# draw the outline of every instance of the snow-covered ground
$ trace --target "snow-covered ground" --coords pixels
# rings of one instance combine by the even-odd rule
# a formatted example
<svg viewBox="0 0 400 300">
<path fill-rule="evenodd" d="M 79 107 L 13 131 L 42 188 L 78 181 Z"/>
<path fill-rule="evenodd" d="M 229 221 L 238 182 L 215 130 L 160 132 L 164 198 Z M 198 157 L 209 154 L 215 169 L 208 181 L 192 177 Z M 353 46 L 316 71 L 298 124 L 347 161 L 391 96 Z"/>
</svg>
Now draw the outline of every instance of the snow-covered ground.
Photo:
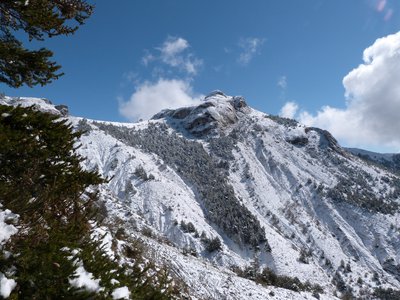
<svg viewBox="0 0 400 300">
<path fill-rule="evenodd" d="M 330 134 L 318 129 L 306 127 L 291 120 L 271 116 L 249 108 L 242 97 L 231 97 L 218 92 L 207 97 L 199 107 L 160 112 L 153 120 L 136 123 L 114 123 L 90 120 L 69 116 L 69 120 L 78 128 L 87 130 L 80 140 L 80 154 L 86 158 L 85 168 L 97 170 L 110 181 L 101 187 L 100 195 L 107 209 L 109 224 L 117 224 L 132 236 L 142 239 L 151 249 L 152 258 L 171 267 L 173 273 L 185 283 L 194 299 L 314 299 L 311 292 L 297 292 L 270 286 L 264 286 L 236 275 L 231 269 L 236 266 L 242 268 L 257 263 L 260 268 L 268 267 L 278 274 L 293 277 L 319 285 L 325 290 L 320 299 L 332 299 L 346 290 L 360 296 L 378 287 L 400 289 L 400 255 L 398 193 L 400 178 L 375 166 L 369 165 L 342 149 Z M 201 189 L 219 188 L 221 182 L 233 188 L 235 198 L 220 201 L 236 201 L 257 220 L 263 228 L 271 250 L 240 243 L 211 217 Z M 200 236 L 203 232 L 208 239 L 218 237 L 222 242 L 222 250 L 209 253 Z M 214 186 L 201 187 L 196 172 L 205 172 L 200 175 L 218 174 Z M 197 158 L 205 152 L 212 166 L 218 166 L 218 173 L 204 171 L 204 165 L 195 165 L 204 161 Z M 28 99 L 32 103 L 50 112 L 60 111 L 41 99 Z M 180 157 L 191 164 L 191 173 L 174 161 L 170 157 Z M 193 225 L 196 232 L 185 232 L 180 223 Z M 189 145 L 185 148 L 173 147 L 180 141 Z M 220 220 L 227 217 L 219 214 Z"/>
</svg>

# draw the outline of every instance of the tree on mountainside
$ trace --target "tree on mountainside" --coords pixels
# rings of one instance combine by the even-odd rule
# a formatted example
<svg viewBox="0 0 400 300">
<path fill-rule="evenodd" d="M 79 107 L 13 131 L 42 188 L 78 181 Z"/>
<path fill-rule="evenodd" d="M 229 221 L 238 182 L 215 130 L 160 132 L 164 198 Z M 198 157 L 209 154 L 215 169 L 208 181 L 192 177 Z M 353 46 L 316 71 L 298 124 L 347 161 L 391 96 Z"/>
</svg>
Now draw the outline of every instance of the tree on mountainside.
<svg viewBox="0 0 400 300">
<path fill-rule="evenodd" d="M 171 299 L 171 295 L 179 292 L 170 284 L 169 273 L 142 259 L 142 254 L 126 241 L 124 252 L 129 253 L 129 260 L 125 263 L 112 258 L 107 254 L 102 243 L 102 237 L 94 238 L 93 233 L 98 207 L 98 196 L 96 186 L 106 181 L 96 172 L 84 170 L 81 164 L 83 158 L 77 154 L 77 142 L 82 133 L 74 131 L 71 124 L 57 116 L 27 108 L 0 105 L 0 211 L 10 210 L 17 217 L 5 220 L 6 224 L 12 224 L 19 229 L 5 244 L 0 244 L 0 280 L 5 277 L 16 282 L 8 299 L 112 299 L 112 293 L 118 288 L 128 289 L 132 299 Z M 98 287 L 91 289 L 77 286 L 74 282 L 82 272 L 82 268 L 98 282 Z M 5 297 L 1 292 L 0 283 L 0 300 Z"/>
<path fill-rule="evenodd" d="M 31 108 L 0 106 L 0 193 L 1 207 L 19 215 L 17 224 L 19 231 L 4 247 L 0 253 L 7 250 L 10 255 L 0 258 L 0 272 L 11 275 L 17 283 L 14 293 L 23 299 L 49 299 L 57 296 L 61 298 L 78 296 L 78 291 L 71 289 L 68 278 L 73 275 L 77 267 L 70 258 L 72 249 L 82 249 L 84 244 L 90 241 L 89 217 L 96 194 L 88 192 L 86 188 L 105 182 L 96 173 L 83 170 L 80 165 L 81 159 L 75 152 L 75 143 L 80 134 L 73 132 L 71 126 L 63 120 L 57 120 L 57 116 L 35 111 Z"/>
<path fill-rule="evenodd" d="M 33 50 L 26 48 L 16 35 L 22 32 L 26 33 L 29 41 L 42 41 L 46 38 L 62 35 L 69 35 L 74 33 L 85 21 L 92 13 L 94 7 L 82 0 L 0 0 L 0 81 L 12 87 L 17 88 L 25 84 L 30 87 L 40 84 L 42 86 L 52 82 L 53 79 L 57 79 L 64 74 L 59 72 L 61 66 L 51 60 L 53 53 L 44 47 L 38 50 Z"/>
</svg>

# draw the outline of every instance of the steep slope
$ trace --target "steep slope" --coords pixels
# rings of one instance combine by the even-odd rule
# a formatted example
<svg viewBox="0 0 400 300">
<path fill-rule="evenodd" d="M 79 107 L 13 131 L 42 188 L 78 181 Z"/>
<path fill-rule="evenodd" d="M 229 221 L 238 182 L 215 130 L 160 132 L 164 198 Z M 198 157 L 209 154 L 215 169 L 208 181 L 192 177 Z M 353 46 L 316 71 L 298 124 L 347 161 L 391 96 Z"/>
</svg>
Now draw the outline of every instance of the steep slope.
<svg viewBox="0 0 400 300">
<path fill-rule="evenodd" d="M 168 263 L 175 274 L 186 283 L 193 298 L 206 299 L 266 299 L 275 294 L 274 299 L 312 298 L 312 293 L 327 299 L 346 294 L 368 297 L 376 287 L 400 289 L 399 195 L 400 178 L 376 165 L 370 165 L 341 148 L 328 132 L 315 128 L 309 128 L 294 121 L 265 114 L 250 108 L 242 97 L 229 97 L 218 91 L 206 97 L 200 106 L 161 111 L 151 120 L 138 123 L 113 123 L 68 117 L 77 128 L 87 132 L 81 139 L 80 153 L 87 158 L 85 164 L 88 169 L 96 169 L 110 181 L 102 187 L 102 197 L 108 213 L 106 219 L 114 231 L 121 227 L 130 235 L 143 239 L 153 250 L 154 259 Z M 265 267 L 282 276 L 296 277 L 303 283 L 319 284 L 323 289 L 323 293 L 310 285 L 301 293 L 270 286 L 265 287 L 237 276 L 258 279 L 252 273 Z M 294 290 L 300 290 L 301 284 L 295 284 Z M 29 100 L 40 105 L 40 100 Z"/>
<path fill-rule="evenodd" d="M 352 148 L 346 148 L 346 150 L 355 155 L 359 157 L 365 161 L 372 163 L 377 164 L 393 172 L 398 173 L 400 172 L 400 154 L 390 153 L 384 153 L 384 154 L 368 151 L 362 149 Z"/>
</svg>

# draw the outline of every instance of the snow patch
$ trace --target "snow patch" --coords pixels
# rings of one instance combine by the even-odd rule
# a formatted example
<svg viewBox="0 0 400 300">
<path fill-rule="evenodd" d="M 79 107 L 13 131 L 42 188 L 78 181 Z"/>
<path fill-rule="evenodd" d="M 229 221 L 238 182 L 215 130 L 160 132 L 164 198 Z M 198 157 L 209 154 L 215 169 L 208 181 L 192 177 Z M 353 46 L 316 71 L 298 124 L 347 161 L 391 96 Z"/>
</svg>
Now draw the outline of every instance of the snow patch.
<svg viewBox="0 0 400 300">
<path fill-rule="evenodd" d="M 11 224 L 7 224 L 7 222 L 6 221 L 14 219 L 18 216 L 14 214 L 9 210 L 7 208 L 4 212 L 0 210 L 0 245 L 4 244 L 10 237 L 18 232 L 18 230 L 15 226 Z"/>
<path fill-rule="evenodd" d="M 116 289 L 112 292 L 112 295 L 113 299 L 129 299 L 130 295 L 130 291 L 129 291 L 128 287 L 124 286 Z"/>
<path fill-rule="evenodd" d="M 101 290 L 100 284 L 100 279 L 94 279 L 93 274 L 88 272 L 84 269 L 83 265 L 81 264 L 77 269 L 74 274 L 74 275 L 78 277 L 69 280 L 69 283 L 74 287 L 79 288 L 83 288 L 89 291 L 97 292 Z"/>
<path fill-rule="evenodd" d="M 2 296 L 4 298 L 8 298 L 10 295 L 13 289 L 16 287 L 17 283 L 12 279 L 8 279 L 4 274 L 0 272 L 0 296 Z"/>
</svg>

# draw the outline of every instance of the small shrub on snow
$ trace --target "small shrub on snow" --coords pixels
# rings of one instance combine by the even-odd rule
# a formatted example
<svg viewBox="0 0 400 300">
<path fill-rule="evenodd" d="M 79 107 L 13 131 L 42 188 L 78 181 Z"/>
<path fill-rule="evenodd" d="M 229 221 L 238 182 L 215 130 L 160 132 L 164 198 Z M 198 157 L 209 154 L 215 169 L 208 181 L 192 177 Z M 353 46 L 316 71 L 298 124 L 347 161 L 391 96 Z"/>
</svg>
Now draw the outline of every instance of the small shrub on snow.
<svg viewBox="0 0 400 300">
<path fill-rule="evenodd" d="M 300 291 L 306 291 L 316 293 L 316 294 L 323 293 L 323 289 L 320 285 L 316 284 L 312 284 L 309 282 L 302 283 L 297 277 L 291 277 L 283 275 L 278 275 L 270 269 L 266 267 L 260 272 L 257 268 L 256 270 L 253 266 L 249 266 L 243 269 L 236 266 L 233 270 L 238 276 L 246 278 L 254 281 L 260 284 L 265 285 L 270 285 L 299 292 Z"/>
<path fill-rule="evenodd" d="M 218 237 L 210 238 L 207 237 L 204 232 L 203 232 L 201 236 L 201 240 L 207 251 L 211 253 L 215 251 L 220 251 L 222 248 L 222 244 L 219 238 Z"/>
<path fill-rule="evenodd" d="M 148 180 L 148 177 L 146 172 L 143 167 L 143 166 L 139 165 L 141 166 L 136 167 L 134 174 L 134 175 L 143 180 L 146 181 Z"/>
<path fill-rule="evenodd" d="M 180 223 L 181 230 L 186 233 L 196 233 L 197 231 L 194 225 L 190 222 L 186 223 L 182 220 Z"/>
<path fill-rule="evenodd" d="M 396 300 L 400 299 L 400 292 L 399 290 L 395 290 L 391 288 L 386 289 L 382 288 L 379 287 L 374 290 L 373 296 L 374 296 L 379 299 L 384 300 Z"/>
<path fill-rule="evenodd" d="M 303 248 L 300 251 L 300 255 L 298 260 L 303 263 L 306 264 L 310 263 L 309 262 L 309 258 L 312 256 L 311 251 L 312 250 L 307 250 Z"/>
</svg>

